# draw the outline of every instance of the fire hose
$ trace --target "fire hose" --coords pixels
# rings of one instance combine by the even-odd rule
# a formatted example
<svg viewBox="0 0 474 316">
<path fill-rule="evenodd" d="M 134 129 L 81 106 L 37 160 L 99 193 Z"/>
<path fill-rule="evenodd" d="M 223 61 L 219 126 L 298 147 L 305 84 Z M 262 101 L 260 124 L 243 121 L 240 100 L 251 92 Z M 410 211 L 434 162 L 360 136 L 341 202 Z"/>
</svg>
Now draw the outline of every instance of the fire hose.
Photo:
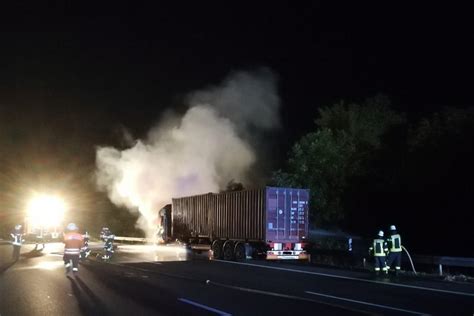
<svg viewBox="0 0 474 316">
<path fill-rule="evenodd" d="M 407 249 L 403 246 L 402 247 L 402 248 L 407 254 L 411 264 L 413 271 L 415 274 L 416 275 L 417 273 L 414 266 L 412 259 Z"/>
</svg>

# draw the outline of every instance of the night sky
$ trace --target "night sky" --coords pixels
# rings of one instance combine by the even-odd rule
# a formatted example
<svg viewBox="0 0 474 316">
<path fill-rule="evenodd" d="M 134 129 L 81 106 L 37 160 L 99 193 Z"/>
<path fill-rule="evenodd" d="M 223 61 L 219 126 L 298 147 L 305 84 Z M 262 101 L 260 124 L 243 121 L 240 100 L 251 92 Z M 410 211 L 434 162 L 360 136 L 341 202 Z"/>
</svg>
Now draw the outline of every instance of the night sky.
<svg viewBox="0 0 474 316">
<path fill-rule="evenodd" d="M 356 2 L 324 4 L 308 1 L 258 4 L 238 1 L 231 4 L 183 3 L 168 5 L 110 2 L 106 4 L 38 1 L 29 3 L 14 1 L 11 5 L 0 8 L 0 145 L 2 208 L 17 209 L 20 197 L 32 183 L 59 188 L 66 186 L 75 193 L 75 198 L 89 201 L 83 207 L 104 206 L 90 190 L 95 156 L 95 145 L 123 146 L 122 135 L 126 128 L 136 137 L 143 137 L 167 107 L 184 112 L 183 98 L 191 91 L 219 83 L 231 71 L 269 67 L 278 75 L 282 109 L 283 128 L 277 133 L 275 167 L 280 167 L 292 143 L 314 127 L 314 121 L 319 107 L 333 104 L 342 99 L 358 101 L 382 92 L 392 99 L 394 108 L 414 118 L 431 113 L 447 105 L 465 107 L 473 104 L 472 86 L 474 39 L 470 10 L 460 7 L 384 4 L 377 2 L 362 4 Z"/>
</svg>

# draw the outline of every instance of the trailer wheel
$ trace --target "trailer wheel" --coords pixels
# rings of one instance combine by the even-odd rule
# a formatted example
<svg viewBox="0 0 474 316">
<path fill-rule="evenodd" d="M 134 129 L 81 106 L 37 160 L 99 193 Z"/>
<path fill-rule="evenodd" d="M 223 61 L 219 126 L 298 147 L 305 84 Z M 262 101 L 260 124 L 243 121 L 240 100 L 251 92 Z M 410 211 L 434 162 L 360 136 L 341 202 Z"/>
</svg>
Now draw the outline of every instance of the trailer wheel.
<svg viewBox="0 0 474 316">
<path fill-rule="evenodd" d="M 222 242 L 219 240 L 215 240 L 212 244 L 213 257 L 216 259 L 222 259 L 223 255 L 223 253 Z"/>
<path fill-rule="evenodd" d="M 236 244 L 234 250 L 234 256 L 237 261 L 240 261 L 246 259 L 245 246 L 243 243 L 240 242 Z"/>
<path fill-rule="evenodd" d="M 234 247 L 233 242 L 228 240 L 228 241 L 225 242 L 223 248 L 223 256 L 224 260 L 229 260 L 229 261 L 234 259 Z"/>
</svg>

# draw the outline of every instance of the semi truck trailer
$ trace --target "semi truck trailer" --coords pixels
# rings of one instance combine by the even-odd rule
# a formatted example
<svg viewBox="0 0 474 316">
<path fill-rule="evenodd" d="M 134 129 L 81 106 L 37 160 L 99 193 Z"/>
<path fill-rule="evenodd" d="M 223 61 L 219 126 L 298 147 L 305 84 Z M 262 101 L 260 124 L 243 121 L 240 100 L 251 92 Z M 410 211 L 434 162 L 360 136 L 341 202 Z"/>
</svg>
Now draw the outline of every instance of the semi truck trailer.
<svg viewBox="0 0 474 316">
<path fill-rule="evenodd" d="M 172 203 L 159 210 L 158 218 L 160 237 L 163 241 L 177 240 L 185 243 L 193 250 L 198 252 L 210 251 L 214 258 L 228 260 L 242 260 L 250 258 L 262 257 L 268 260 L 280 260 L 287 259 L 308 260 L 307 246 L 308 230 L 309 190 L 305 189 L 274 187 L 267 187 L 259 189 L 244 190 L 233 192 L 211 193 L 172 199 Z"/>
</svg>

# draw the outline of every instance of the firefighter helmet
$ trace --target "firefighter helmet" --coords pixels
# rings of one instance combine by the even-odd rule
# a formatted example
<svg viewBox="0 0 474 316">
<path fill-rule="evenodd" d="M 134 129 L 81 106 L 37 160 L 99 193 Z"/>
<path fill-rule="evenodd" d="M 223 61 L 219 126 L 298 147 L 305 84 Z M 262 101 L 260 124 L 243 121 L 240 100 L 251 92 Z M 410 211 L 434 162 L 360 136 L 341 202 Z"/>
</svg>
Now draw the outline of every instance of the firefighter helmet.
<svg viewBox="0 0 474 316">
<path fill-rule="evenodd" d="M 396 230 L 396 226 L 395 225 L 391 225 L 390 228 L 391 231 L 395 231 Z"/>
<path fill-rule="evenodd" d="M 69 223 L 66 228 L 66 230 L 71 231 L 77 231 L 78 229 L 77 225 L 74 223 Z"/>
<path fill-rule="evenodd" d="M 380 237 L 383 237 L 384 235 L 384 233 L 381 229 L 378 233 L 379 238 Z"/>
</svg>

